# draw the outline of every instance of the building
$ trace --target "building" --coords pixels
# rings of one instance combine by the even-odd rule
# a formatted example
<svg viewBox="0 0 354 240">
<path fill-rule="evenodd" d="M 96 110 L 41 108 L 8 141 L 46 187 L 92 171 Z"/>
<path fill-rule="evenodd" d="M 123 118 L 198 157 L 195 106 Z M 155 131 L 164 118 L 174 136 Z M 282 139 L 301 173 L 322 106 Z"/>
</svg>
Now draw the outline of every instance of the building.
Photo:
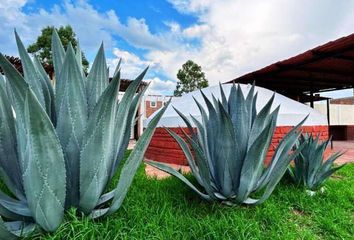
<svg viewBox="0 0 354 240">
<path fill-rule="evenodd" d="M 144 114 L 144 119 L 148 118 L 155 112 L 166 104 L 169 100 L 173 98 L 173 96 L 155 95 L 146 95 L 144 98 L 144 105 L 145 109 Z"/>
<path fill-rule="evenodd" d="M 330 131 L 333 137 L 333 140 L 354 140 L 354 97 L 346 97 L 348 98 L 331 99 L 329 107 Z M 315 109 L 324 114 L 327 114 L 328 110 L 326 104 L 322 103 L 316 103 L 314 107 Z"/>
<path fill-rule="evenodd" d="M 138 109 L 137 116 L 136 116 L 138 120 L 137 121 L 132 128 L 131 133 L 131 140 L 137 140 L 141 135 L 144 129 L 143 122 L 148 118 L 155 112 L 165 105 L 167 101 L 169 101 L 174 96 L 156 95 L 144 95 L 142 100 Z M 124 92 L 120 92 L 119 95 L 119 99 L 123 98 Z"/>
</svg>

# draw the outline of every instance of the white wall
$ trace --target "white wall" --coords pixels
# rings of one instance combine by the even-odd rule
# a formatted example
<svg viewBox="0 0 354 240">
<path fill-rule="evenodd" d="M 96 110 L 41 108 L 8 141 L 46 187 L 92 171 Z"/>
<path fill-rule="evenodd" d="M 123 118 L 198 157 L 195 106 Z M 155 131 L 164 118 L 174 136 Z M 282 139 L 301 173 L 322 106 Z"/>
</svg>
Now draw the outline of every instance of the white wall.
<svg viewBox="0 0 354 240">
<path fill-rule="evenodd" d="M 330 107 L 330 124 L 333 125 L 354 125 L 354 105 L 333 104 L 331 104 Z M 324 103 L 316 103 L 314 107 L 316 110 L 325 115 L 327 115 L 327 105 Z"/>
</svg>

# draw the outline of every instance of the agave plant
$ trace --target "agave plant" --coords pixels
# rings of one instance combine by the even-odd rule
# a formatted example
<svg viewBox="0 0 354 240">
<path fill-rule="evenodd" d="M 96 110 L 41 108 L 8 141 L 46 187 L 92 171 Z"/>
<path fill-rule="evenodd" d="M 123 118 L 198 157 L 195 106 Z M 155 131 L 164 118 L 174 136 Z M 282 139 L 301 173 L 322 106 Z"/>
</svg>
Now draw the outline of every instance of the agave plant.
<svg viewBox="0 0 354 240">
<path fill-rule="evenodd" d="M 110 84 L 103 46 L 99 50 L 88 76 L 84 75 L 81 63 L 81 51 L 79 47 L 75 52 L 71 44 L 65 51 L 55 30 L 52 37 L 52 50 L 56 81 L 55 89 L 37 58 L 31 59 L 16 32 L 15 34 L 24 73 L 23 77 L 0 53 L 0 65 L 6 77 L 6 82 L 1 75 L 0 83 L 0 175 L 8 190 L 7 194 L 0 190 L 0 239 L 9 239 L 29 234 L 35 229 L 42 229 L 46 231 L 55 231 L 61 222 L 65 210 L 73 206 L 90 217 L 95 218 L 114 213 L 122 204 L 156 126 L 166 107 L 162 109 L 145 130 L 120 172 L 118 185 L 111 191 L 107 191 L 107 185 L 116 173 L 128 144 L 131 128 L 135 120 L 137 109 L 145 90 L 135 94 L 147 70 L 143 71 L 129 86 L 121 100 L 118 101 L 120 78 L 119 65 Z"/>
<path fill-rule="evenodd" d="M 299 139 L 295 146 L 295 149 L 303 146 L 300 154 L 296 156 L 294 160 L 294 164 L 288 167 L 288 172 L 291 177 L 296 184 L 301 185 L 308 189 L 312 191 L 318 190 L 322 185 L 326 179 L 327 179 L 336 171 L 343 167 L 346 164 L 340 165 L 342 166 L 333 167 L 334 163 L 343 153 L 341 152 L 337 152 L 329 156 L 325 162 L 324 159 L 324 154 L 331 139 L 320 142 L 319 138 L 320 134 L 315 137 L 311 134 L 302 134 Z"/>
<path fill-rule="evenodd" d="M 267 152 L 270 146 L 272 137 L 275 130 L 279 106 L 271 111 L 275 95 L 274 94 L 261 110 L 257 113 L 256 108 L 257 94 L 253 85 L 245 99 L 240 86 L 233 85 L 227 99 L 220 84 L 221 100 L 217 99 L 213 96 L 210 101 L 202 91 L 201 92 L 207 108 L 206 110 L 195 98 L 195 102 L 199 108 L 202 118 L 201 122 L 191 115 L 191 121 L 186 116 L 176 109 L 175 110 L 184 121 L 189 130 L 189 134 L 182 130 L 187 141 L 169 129 L 166 129 L 177 142 L 183 151 L 188 161 L 191 171 L 202 190 L 195 186 L 185 177 L 177 171 L 165 164 L 153 161 L 147 162 L 152 166 L 178 177 L 204 199 L 218 201 L 231 205 L 235 203 L 254 204 L 260 204 L 268 198 L 286 170 L 289 163 L 298 153 L 302 149 L 290 152 L 300 133 L 298 130 L 305 119 L 290 131 L 279 144 L 271 161 L 267 168 L 264 164 Z M 259 198 L 254 198 L 253 194 L 259 192 Z M 193 129 L 192 121 L 197 129 L 196 134 Z"/>
</svg>

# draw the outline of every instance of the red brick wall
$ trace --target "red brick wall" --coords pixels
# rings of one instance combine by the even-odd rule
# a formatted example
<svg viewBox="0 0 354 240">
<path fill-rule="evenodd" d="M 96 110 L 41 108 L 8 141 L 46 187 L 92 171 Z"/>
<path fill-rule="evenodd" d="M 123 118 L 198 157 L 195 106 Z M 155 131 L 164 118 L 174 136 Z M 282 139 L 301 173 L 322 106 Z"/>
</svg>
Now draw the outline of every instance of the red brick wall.
<svg viewBox="0 0 354 240">
<path fill-rule="evenodd" d="M 156 101 L 156 105 L 155 107 L 151 107 L 150 105 L 150 101 L 146 100 L 148 101 L 145 101 L 146 117 L 147 118 L 151 116 L 152 114 L 163 106 L 163 102 L 161 101 Z"/>
<path fill-rule="evenodd" d="M 183 165 L 188 165 L 187 161 L 182 151 L 177 143 L 168 133 L 165 129 L 161 128 L 157 128 L 155 132 L 148 148 L 145 155 L 146 159 L 162 162 Z M 275 151 L 276 147 L 287 132 L 289 132 L 292 127 L 285 126 L 281 126 L 276 128 L 268 154 L 267 153 L 266 163 L 270 161 Z M 302 128 L 303 132 L 311 132 L 315 135 L 320 134 L 320 140 L 324 140 L 328 139 L 328 126 L 303 126 Z M 183 135 L 181 130 L 178 128 L 170 128 L 175 132 L 181 136 Z"/>
</svg>

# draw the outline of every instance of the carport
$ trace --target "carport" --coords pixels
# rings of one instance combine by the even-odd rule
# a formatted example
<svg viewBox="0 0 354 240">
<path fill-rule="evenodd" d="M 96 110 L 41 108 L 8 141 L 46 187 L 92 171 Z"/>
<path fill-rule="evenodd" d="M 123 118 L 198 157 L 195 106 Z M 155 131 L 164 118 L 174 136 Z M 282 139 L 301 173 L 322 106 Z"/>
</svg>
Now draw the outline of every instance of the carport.
<svg viewBox="0 0 354 240">
<path fill-rule="evenodd" d="M 244 83 L 252 84 L 254 81 L 257 86 L 264 87 L 270 89 L 300 102 L 309 103 L 312 108 L 315 101 L 327 100 L 327 119 L 330 126 L 329 111 L 329 99 L 320 96 L 320 93 L 324 92 L 354 88 L 354 34 L 351 35 L 332 41 L 285 60 L 277 62 L 260 69 L 241 76 L 227 82 Z"/>
<path fill-rule="evenodd" d="M 344 89 L 353 88 L 354 84 L 354 34 L 332 41 L 285 60 L 277 62 L 263 68 L 236 78 L 227 82 L 246 83 L 252 83 L 255 81 L 256 85 L 270 89 L 293 99 L 303 102 L 310 102 L 312 106 L 314 101 L 323 99 L 317 96 L 316 93 Z"/>
</svg>

